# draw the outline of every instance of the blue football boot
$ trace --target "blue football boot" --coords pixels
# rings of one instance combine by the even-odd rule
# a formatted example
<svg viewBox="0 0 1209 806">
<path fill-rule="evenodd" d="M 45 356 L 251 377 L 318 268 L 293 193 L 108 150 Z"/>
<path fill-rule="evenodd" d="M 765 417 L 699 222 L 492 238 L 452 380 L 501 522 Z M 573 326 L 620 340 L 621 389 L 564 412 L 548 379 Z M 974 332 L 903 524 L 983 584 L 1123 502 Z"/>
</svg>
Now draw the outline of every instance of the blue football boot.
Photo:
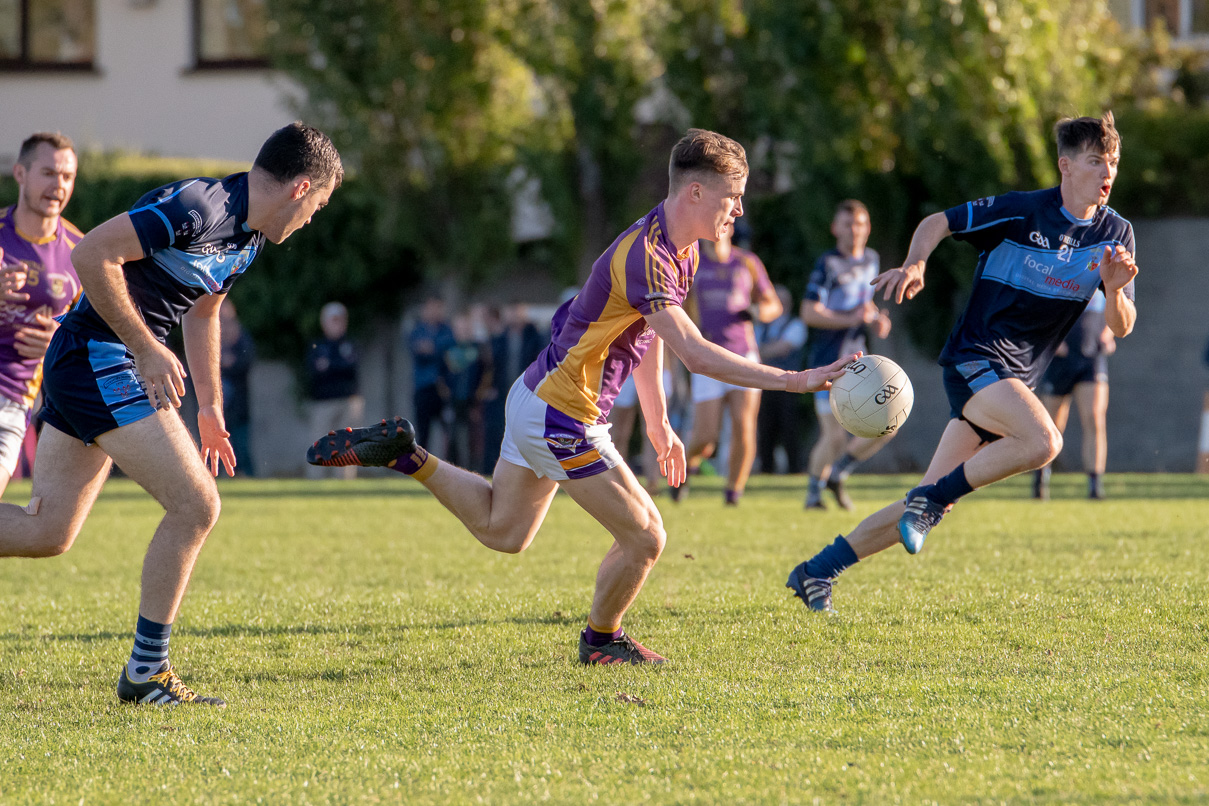
<svg viewBox="0 0 1209 806">
<path fill-rule="evenodd" d="M 794 591 L 794 595 L 800 598 L 810 610 L 830 614 L 835 614 L 831 599 L 833 580 L 808 576 L 806 569 L 807 563 L 803 562 L 793 569 L 785 586 Z"/>
<path fill-rule="evenodd" d="M 933 485 L 924 485 L 913 489 L 906 495 L 906 510 L 897 522 L 901 540 L 908 553 L 919 554 L 931 529 L 936 526 L 951 507 L 934 501 L 924 493 Z"/>
</svg>

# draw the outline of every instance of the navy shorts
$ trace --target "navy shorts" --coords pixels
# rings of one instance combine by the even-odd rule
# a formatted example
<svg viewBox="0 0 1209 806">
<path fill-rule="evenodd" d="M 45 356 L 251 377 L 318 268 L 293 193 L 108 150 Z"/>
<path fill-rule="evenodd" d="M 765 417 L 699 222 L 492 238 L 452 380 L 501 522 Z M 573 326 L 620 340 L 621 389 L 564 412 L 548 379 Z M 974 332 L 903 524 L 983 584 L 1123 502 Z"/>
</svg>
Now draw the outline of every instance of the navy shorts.
<svg viewBox="0 0 1209 806">
<path fill-rule="evenodd" d="M 990 385 L 1000 380 L 1016 377 L 999 363 L 988 359 L 983 359 L 942 366 L 942 375 L 946 393 L 951 407 L 951 418 L 959 419 L 967 422 L 984 442 L 994 442 L 1003 436 L 987 430 L 966 419 L 963 414 L 964 407 L 975 394 Z"/>
<path fill-rule="evenodd" d="M 1102 355 L 1090 359 L 1082 355 L 1068 356 L 1053 359 L 1038 388 L 1039 394 L 1062 397 L 1072 394 L 1076 385 L 1083 383 L 1108 383 L 1107 357 Z"/>
<path fill-rule="evenodd" d="M 142 381 L 135 368 L 133 357 L 121 341 L 108 341 L 98 334 L 82 332 L 66 326 L 57 330 L 45 355 L 43 386 L 44 405 L 40 417 L 55 428 L 88 444 L 92 444 L 99 435 L 153 415 L 156 411 L 147 398 Z"/>
</svg>

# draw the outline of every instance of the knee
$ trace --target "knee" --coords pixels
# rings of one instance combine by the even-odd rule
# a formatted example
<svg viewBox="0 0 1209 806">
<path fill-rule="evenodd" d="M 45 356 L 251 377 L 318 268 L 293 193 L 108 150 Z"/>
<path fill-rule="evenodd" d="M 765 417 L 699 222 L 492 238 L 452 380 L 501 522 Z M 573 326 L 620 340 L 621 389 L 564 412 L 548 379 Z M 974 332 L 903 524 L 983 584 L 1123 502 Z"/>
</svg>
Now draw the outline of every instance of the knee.
<svg viewBox="0 0 1209 806">
<path fill-rule="evenodd" d="M 187 522 L 193 531 L 203 536 L 208 535 L 217 522 L 221 512 L 221 501 L 216 488 L 201 490 L 179 509 L 177 514 Z"/>
<path fill-rule="evenodd" d="M 666 532 L 659 512 L 652 503 L 651 511 L 642 526 L 631 545 L 631 551 L 635 558 L 652 565 L 659 559 L 666 544 Z"/>
<path fill-rule="evenodd" d="M 45 558 L 59 556 L 65 553 L 71 548 L 79 530 L 54 523 L 48 518 L 32 515 L 27 519 L 32 526 L 22 555 L 31 558 Z"/>
<path fill-rule="evenodd" d="M 1061 452 L 1063 445 L 1063 436 L 1054 425 L 1049 425 L 1041 430 L 1032 441 L 1031 463 L 1033 467 L 1041 467 L 1053 461 Z"/>
<path fill-rule="evenodd" d="M 531 543 L 530 536 L 526 530 L 515 529 L 495 536 L 494 540 L 487 544 L 501 553 L 518 554 L 524 551 Z"/>
</svg>

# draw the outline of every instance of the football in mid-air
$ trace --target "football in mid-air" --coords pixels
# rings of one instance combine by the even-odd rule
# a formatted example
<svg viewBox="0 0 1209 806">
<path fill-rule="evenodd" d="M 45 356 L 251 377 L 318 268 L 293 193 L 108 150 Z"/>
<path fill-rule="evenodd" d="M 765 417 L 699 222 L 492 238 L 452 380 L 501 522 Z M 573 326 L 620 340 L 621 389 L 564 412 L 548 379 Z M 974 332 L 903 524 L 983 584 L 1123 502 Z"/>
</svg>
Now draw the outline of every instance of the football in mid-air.
<svg viewBox="0 0 1209 806">
<path fill-rule="evenodd" d="M 830 393 L 831 409 L 838 421 L 848 432 L 860 437 L 878 437 L 893 433 L 905 422 L 911 411 L 914 399 L 912 385 L 905 372 L 893 361 L 880 355 L 867 355 L 849 364 L 842 375 L 832 382 Z"/>
</svg>

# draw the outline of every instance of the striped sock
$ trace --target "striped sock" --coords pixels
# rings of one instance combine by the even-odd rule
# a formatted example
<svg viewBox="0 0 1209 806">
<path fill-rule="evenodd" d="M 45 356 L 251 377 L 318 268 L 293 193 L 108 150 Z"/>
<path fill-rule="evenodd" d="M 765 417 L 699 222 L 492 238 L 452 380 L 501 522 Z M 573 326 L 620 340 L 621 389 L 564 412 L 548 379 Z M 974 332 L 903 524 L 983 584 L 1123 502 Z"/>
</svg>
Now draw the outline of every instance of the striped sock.
<svg viewBox="0 0 1209 806">
<path fill-rule="evenodd" d="M 128 678 L 135 683 L 146 682 L 151 676 L 160 672 L 168 665 L 169 640 L 172 625 L 157 623 L 145 618 L 140 614 L 138 618 L 132 654 L 126 668 Z"/>
<path fill-rule="evenodd" d="M 584 632 L 584 636 L 586 641 L 590 646 L 597 647 L 603 646 L 613 641 L 617 640 L 625 633 L 620 627 L 614 631 L 598 631 L 592 627 L 590 622 Z"/>
</svg>

